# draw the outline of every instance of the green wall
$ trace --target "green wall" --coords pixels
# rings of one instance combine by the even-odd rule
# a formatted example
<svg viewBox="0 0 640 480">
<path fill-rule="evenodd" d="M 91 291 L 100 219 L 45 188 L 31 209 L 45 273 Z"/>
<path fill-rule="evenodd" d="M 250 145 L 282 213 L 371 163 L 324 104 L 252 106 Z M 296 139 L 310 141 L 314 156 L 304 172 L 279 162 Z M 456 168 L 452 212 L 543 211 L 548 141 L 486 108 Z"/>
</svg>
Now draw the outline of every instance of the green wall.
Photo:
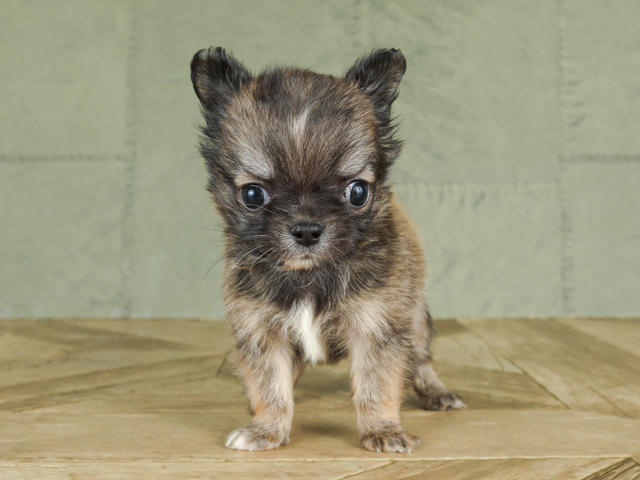
<svg viewBox="0 0 640 480">
<path fill-rule="evenodd" d="M 401 48 L 409 63 L 395 110 L 402 120 L 400 133 L 407 143 L 394 173 L 395 190 L 419 224 L 429 260 L 428 299 L 436 316 L 640 315 L 640 1 L 632 0 L 303 1 L 120 0 L 0 0 L 0 317 L 132 316 L 222 318 L 221 280 L 219 224 L 205 190 L 206 175 L 195 147 L 200 110 L 189 80 L 189 62 L 195 50 L 212 45 L 225 46 L 254 70 L 273 63 L 295 64 L 334 74 L 342 74 L 356 57 L 377 46 Z"/>
</svg>

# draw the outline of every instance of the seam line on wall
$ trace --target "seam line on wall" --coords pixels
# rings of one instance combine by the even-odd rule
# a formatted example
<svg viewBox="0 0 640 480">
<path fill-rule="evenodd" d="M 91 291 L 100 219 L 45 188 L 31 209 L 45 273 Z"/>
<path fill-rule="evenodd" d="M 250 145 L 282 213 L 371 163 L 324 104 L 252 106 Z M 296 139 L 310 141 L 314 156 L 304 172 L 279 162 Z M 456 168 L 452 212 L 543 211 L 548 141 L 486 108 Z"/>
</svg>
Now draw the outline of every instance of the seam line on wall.
<svg viewBox="0 0 640 480">
<path fill-rule="evenodd" d="M 397 187 L 400 188 L 405 186 L 414 187 L 421 187 L 442 189 L 443 188 L 458 189 L 474 191 L 483 191 L 487 190 L 502 191 L 506 190 L 510 191 L 529 190 L 548 190 L 557 188 L 557 180 L 541 181 L 534 180 L 530 181 L 522 181 L 500 182 L 492 183 L 486 182 L 442 181 L 435 182 L 426 180 L 414 179 L 409 180 L 404 179 L 396 181 L 389 181 L 387 184 L 393 188 Z"/>
<path fill-rule="evenodd" d="M 132 313 L 132 304 L 133 252 L 134 234 L 133 230 L 134 224 L 133 220 L 135 201 L 135 184 L 137 149 L 135 126 L 136 111 L 135 94 L 135 51 L 137 11 L 135 5 L 135 0 L 129 0 L 130 31 L 127 60 L 127 78 L 126 82 L 127 92 L 127 109 L 126 128 L 127 134 L 126 143 L 132 154 L 127 159 L 127 166 L 125 176 L 125 194 L 122 225 L 122 248 L 121 271 L 121 299 L 124 318 L 130 318 Z"/>
<path fill-rule="evenodd" d="M 352 7 L 353 23 L 354 24 L 352 28 L 354 43 L 357 50 L 356 54 L 358 57 L 364 54 L 365 44 L 363 21 L 363 13 L 364 5 L 362 0 L 354 0 L 351 4 Z"/>
<path fill-rule="evenodd" d="M 640 155 L 614 155 L 616 154 L 608 155 L 596 155 L 589 154 L 585 155 L 561 155 L 561 161 L 565 163 L 627 163 L 640 162 Z"/>
<path fill-rule="evenodd" d="M 109 161 L 128 162 L 132 154 L 109 154 L 105 155 L 97 154 L 61 154 L 39 155 L 23 155 L 19 154 L 15 155 L 10 155 L 0 154 L 0 162 L 13 163 L 49 162 L 62 162 L 67 161 L 74 162 L 78 161 L 95 162 Z"/>
<path fill-rule="evenodd" d="M 565 315 L 574 314 L 574 291 L 573 287 L 574 271 L 574 258 L 571 254 L 571 245 L 573 238 L 573 232 L 570 211 L 570 200 L 566 183 L 568 179 L 566 162 L 564 162 L 567 140 L 569 119 L 567 110 L 570 98 L 568 72 L 566 62 L 566 28 L 564 14 L 564 5 L 563 0 L 557 0 L 557 49 L 556 54 L 558 81 L 559 120 L 561 124 L 559 141 L 560 149 L 558 160 L 560 165 L 559 194 L 560 205 L 561 255 L 560 261 L 562 310 Z"/>
</svg>

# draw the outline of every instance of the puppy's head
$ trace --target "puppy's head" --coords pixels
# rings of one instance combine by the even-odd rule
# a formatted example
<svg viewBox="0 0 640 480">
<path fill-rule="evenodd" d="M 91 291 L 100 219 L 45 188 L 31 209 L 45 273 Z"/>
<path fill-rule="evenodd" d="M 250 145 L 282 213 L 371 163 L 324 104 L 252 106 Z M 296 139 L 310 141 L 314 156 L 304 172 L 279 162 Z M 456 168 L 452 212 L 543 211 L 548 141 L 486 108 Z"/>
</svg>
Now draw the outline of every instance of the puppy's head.
<svg viewBox="0 0 640 480">
<path fill-rule="evenodd" d="M 191 77 L 207 123 L 202 128 L 201 152 L 205 159 L 210 173 L 209 189 L 226 224 L 230 255 L 241 264 L 264 263 L 287 270 L 311 270 L 348 260 L 361 251 L 363 245 L 376 243 L 384 232 L 390 196 L 384 184 L 388 168 L 400 152 L 400 143 L 394 136 L 391 109 L 399 83 L 406 69 L 405 59 L 399 50 L 379 50 L 357 61 L 343 79 L 292 68 L 275 68 L 254 76 L 239 62 L 220 48 L 199 51 L 191 62 Z"/>
</svg>

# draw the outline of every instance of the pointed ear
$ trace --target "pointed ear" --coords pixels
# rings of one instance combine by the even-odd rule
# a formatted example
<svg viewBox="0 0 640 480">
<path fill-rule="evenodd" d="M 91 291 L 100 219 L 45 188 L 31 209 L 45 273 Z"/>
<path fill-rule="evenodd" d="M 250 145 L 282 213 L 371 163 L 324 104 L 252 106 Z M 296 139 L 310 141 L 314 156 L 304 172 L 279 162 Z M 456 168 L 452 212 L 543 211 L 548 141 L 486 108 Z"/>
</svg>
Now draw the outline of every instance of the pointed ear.
<svg viewBox="0 0 640 480">
<path fill-rule="evenodd" d="M 369 56 L 360 58 L 349 70 L 345 76 L 347 80 L 353 83 L 370 96 L 378 112 L 388 114 L 391 105 L 395 99 L 398 86 L 406 70 L 406 61 L 400 50 L 394 49 L 381 49 L 373 51 Z"/>
<path fill-rule="evenodd" d="M 251 81 L 251 75 L 239 61 L 219 47 L 200 50 L 195 54 L 191 62 L 191 79 L 197 96 L 205 109 L 210 111 L 225 104 L 231 95 L 239 91 L 241 87 Z"/>
</svg>

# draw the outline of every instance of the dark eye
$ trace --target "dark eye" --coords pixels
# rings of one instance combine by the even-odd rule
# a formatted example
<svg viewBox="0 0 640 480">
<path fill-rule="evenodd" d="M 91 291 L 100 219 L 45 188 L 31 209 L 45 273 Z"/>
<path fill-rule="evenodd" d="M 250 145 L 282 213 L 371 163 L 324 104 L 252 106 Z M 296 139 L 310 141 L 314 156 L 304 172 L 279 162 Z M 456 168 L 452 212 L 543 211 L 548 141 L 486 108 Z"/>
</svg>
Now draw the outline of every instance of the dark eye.
<svg viewBox="0 0 640 480">
<path fill-rule="evenodd" d="M 360 207 L 364 206 L 367 202 L 369 197 L 369 189 L 368 184 L 363 181 L 354 181 L 347 186 L 344 192 L 344 196 L 347 201 L 352 205 L 356 207 Z"/>
<path fill-rule="evenodd" d="M 269 196 L 266 190 L 258 185 L 250 184 L 242 187 L 241 196 L 243 204 L 249 209 L 254 210 L 264 205 L 269 200 Z"/>
</svg>

